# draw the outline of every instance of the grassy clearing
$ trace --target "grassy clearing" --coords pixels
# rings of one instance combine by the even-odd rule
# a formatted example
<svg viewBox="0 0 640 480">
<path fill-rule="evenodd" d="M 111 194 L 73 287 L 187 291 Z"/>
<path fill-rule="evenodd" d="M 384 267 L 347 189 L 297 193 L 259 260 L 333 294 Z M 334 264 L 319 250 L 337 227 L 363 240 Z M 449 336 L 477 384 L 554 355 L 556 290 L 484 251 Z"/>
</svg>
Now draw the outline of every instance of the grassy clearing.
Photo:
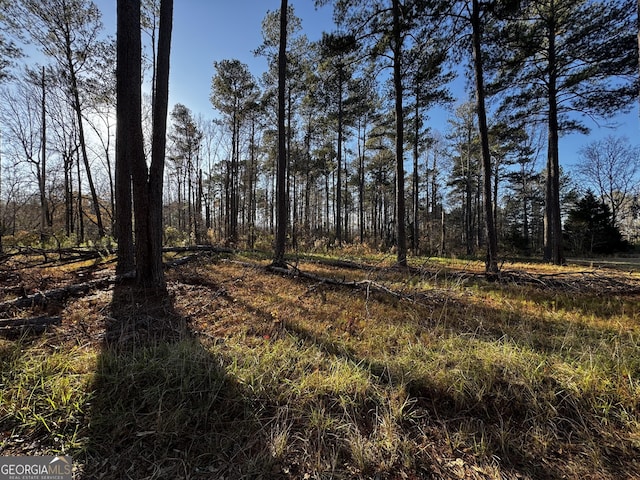
<svg viewBox="0 0 640 480">
<path fill-rule="evenodd" d="M 77 463 L 76 478 L 336 478 L 476 478 L 480 479 L 525 478 L 638 478 L 640 468 L 640 296 L 622 291 L 612 295 L 527 285 L 488 283 L 475 276 L 475 265 L 429 260 L 418 264 L 424 268 L 405 273 L 392 268 L 364 271 L 301 263 L 303 269 L 348 280 L 367 278 L 400 292 L 420 292 L 419 300 L 413 301 L 275 275 L 230 262 L 204 262 L 169 271 L 169 298 L 164 303 L 127 293 L 114 296 L 103 292 L 69 302 L 62 313 L 64 325 L 38 338 L 0 340 L 0 450 L 4 453 L 69 453 Z M 178 318 L 187 320 L 188 333 L 106 344 L 110 329 L 127 321 L 152 331 L 152 325 Z M 575 271 L 519 264 L 513 268 L 553 275 Z"/>
</svg>

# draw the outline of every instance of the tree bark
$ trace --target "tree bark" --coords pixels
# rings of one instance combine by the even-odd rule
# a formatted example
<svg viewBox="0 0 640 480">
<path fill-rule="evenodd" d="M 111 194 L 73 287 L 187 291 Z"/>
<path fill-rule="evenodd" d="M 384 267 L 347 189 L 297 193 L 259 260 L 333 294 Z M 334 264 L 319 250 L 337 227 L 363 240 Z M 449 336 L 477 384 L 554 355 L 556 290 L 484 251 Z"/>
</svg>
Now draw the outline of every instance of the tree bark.
<svg viewBox="0 0 640 480">
<path fill-rule="evenodd" d="M 286 111 L 286 104 L 285 99 L 287 62 L 286 57 L 288 0 L 282 0 L 280 15 L 280 35 L 278 65 L 278 152 L 276 186 L 276 210 L 276 234 L 273 263 L 273 267 L 286 267 L 285 257 L 287 223 L 287 199 L 286 184 L 287 162 L 285 121 Z"/>
<path fill-rule="evenodd" d="M 116 87 L 117 99 L 116 114 L 117 118 L 116 131 L 116 176 L 115 180 L 116 208 L 115 214 L 116 235 L 118 243 L 116 273 L 120 274 L 132 271 L 135 267 L 132 213 L 131 164 L 144 162 L 140 84 L 141 80 L 140 0 L 127 1 L 119 0 L 117 4 L 117 70 Z"/>
<path fill-rule="evenodd" d="M 393 0 L 392 4 L 393 8 L 393 78 L 395 94 L 395 109 L 396 131 L 395 147 L 396 161 L 396 207 L 397 261 L 400 266 L 407 266 L 407 247 L 405 221 L 404 154 L 404 124 L 403 101 L 402 68 L 402 56 L 403 40 L 401 30 L 400 20 L 402 14 L 399 0 Z"/>
<path fill-rule="evenodd" d="M 158 50 L 155 104 L 153 110 L 152 159 L 149 172 L 149 195 L 150 199 L 149 220 L 149 253 L 144 257 L 149 259 L 149 264 L 144 266 L 143 270 L 148 276 L 148 281 L 152 287 L 162 288 L 165 284 L 162 262 L 163 212 L 163 187 L 166 145 L 166 131 L 168 110 L 170 61 L 172 29 L 173 21 L 173 0 L 162 0 L 160 7 L 160 18 L 158 40 Z M 145 280 L 139 273 L 138 280 Z"/>
<path fill-rule="evenodd" d="M 364 206 L 365 194 L 365 165 L 366 143 L 366 121 L 361 125 L 362 129 L 362 135 L 358 134 L 358 152 L 359 166 L 358 170 L 359 180 L 358 184 L 359 186 L 358 190 L 359 200 L 359 231 L 360 243 L 364 245 L 365 229 L 365 210 Z"/>
<path fill-rule="evenodd" d="M 342 158 L 343 136 L 343 69 L 342 65 L 339 65 L 338 70 L 338 116 L 337 149 L 337 165 L 336 188 L 336 240 L 339 247 L 342 246 L 343 235 L 342 234 Z"/>
<path fill-rule="evenodd" d="M 79 150 L 77 147 L 75 152 L 76 156 L 76 173 L 77 189 L 78 193 L 77 197 L 77 240 L 78 244 L 83 243 L 85 239 L 84 218 L 83 195 L 82 185 L 81 168 L 80 164 L 81 160 Z"/>
<path fill-rule="evenodd" d="M 195 218 L 195 240 L 197 244 L 203 243 L 202 220 L 202 206 L 204 201 L 203 186 L 204 188 L 203 173 L 202 169 L 198 169 L 197 195 L 196 193 Z"/>
<path fill-rule="evenodd" d="M 161 289 L 165 287 L 162 260 L 162 212 L 164 161 L 166 146 L 166 127 L 168 108 L 168 86 L 173 4 L 172 0 L 161 1 L 156 82 L 153 110 L 152 157 L 149 169 L 144 158 L 141 112 L 141 50 L 140 27 L 140 0 L 118 0 L 118 132 L 117 161 L 120 168 L 124 162 L 130 163 L 135 223 L 135 249 L 136 281 L 139 285 L 152 289 Z M 130 217 L 126 210 L 126 200 L 119 211 L 122 215 L 119 234 L 129 234 L 121 229 L 127 228 Z M 126 166 L 119 171 L 120 179 L 125 185 Z M 121 184 L 122 188 L 126 191 L 126 186 Z"/>
<path fill-rule="evenodd" d="M 40 233 L 42 243 L 47 239 L 48 227 L 50 227 L 50 218 L 46 193 L 46 175 L 47 171 L 46 167 L 47 141 L 46 133 L 47 129 L 46 120 L 46 88 L 45 67 L 42 67 L 41 88 L 42 92 L 41 105 L 41 112 L 42 134 L 41 141 L 42 145 L 41 150 L 41 162 L 38 175 L 40 195 L 41 211 L 41 229 Z"/>
<path fill-rule="evenodd" d="M 420 234 L 419 215 L 419 144 L 420 124 L 419 120 L 420 106 L 419 88 L 416 88 L 416 99 L 414 125 L 413 164 L 413 188 L 412 192 L 413 204 L 413 225 L 412 248 L 414 255 L 418 255 L 420 246 L 419 241 Z"/>
<path fill-rule="evenodd" d="M 73 181 L 72 177 L 73 169 L 73 154 L 70 152 L 66 152 L 62 154 L 64 165 L 64 187 L 65 193 L 64 197 L 65 211 L 65 232 L 68 237 L 70 237 L 74 230 L 73 207 Z"/>
<path fill-rule="evenodd" d="M 98 230 L 98 236 L 101 238 L 105 236 L 105 232 L 102 219 L 99 200 L 93 179 L 89 162 L 84 129 L 84 124 L 81 106 L 77 77 L 73 62 L 73 54 L 71 49 L 70 39 L 67 45 L 67 56 L 73 101 L 73 106 L 76 116 L 81 154 L 86 173 L 93 205 L 94 213 L 96 217 L 96 223 Z"/>
<path fill-rule="evenodd" d="M 444 256 L 446 249 L 446 234 L 445 211 L 444 206 L 441 207 L 440 230 L 440 238 L 439 255 Z"/>
<path fill-rule="evenodd" d="M 480 4 L 478 0 L 473 0 L 472 20 L 473 52 L 474 67 L 476 86 L 476 94 L 477 112 L 479 124 L 479 132 L 481 141 L 483 172 L 483 195 L 485 211 L 485 221 L 487 240 L 487 249 L 486 270 L 487 274 L 494 274 L 499 272 L 497 257 L 497 235 L 494 221 L 492 197 L 492 179 L 491 154 L 489 145 L 488 130 L 486 115 L 485 98 L 481 44 Z"/>
<path fill-rule="evenodd" d="M 237 100 L 234 108 L 232 118 L 232 148 L 230 166 L 230 190 L 229 194 L 230 200 L 229 212 L 230 210 L 229 231 L 229 246 L 235 247 L 238 240 L 238 194 L 237 190 L 238 180 L 238 147 L 239 125 Z"/>
<path fill-rule="evenodd" d="M 47 327 L 54 325 L 60 325 L 62 320 L 61 316 L 40 316 L 38 317 L 34 317 L 14 319 L 0 319 L 0 333 L 4 334 L 9 333 L 21 333 L 25 330 L 33 331 L 37 333 L 46 330 Z"/>
<path fill-rule="evenodd" d="M 464 212 L 466 251 L 468 256 L 474 254 L 474 231 L 473 220 L 472 183 L 472 170 L 471 166 L 472 148 L 472 127 L 469 123 L 467 131 L 466 171 L 465 172 L 465 187 L 463 203 Z"/>
<path fill-rule="evenodd" d="M 549 260 L 556 265 L 562 265 L 564 261 L 560 201 L 559 137 L 557 90 L 556 41 L 556 27 L 555 22 L 552 18 L 548 26 L 548 67 L 549 71 L 548 88 L 549 115 L 548 120 L 548 150 L 546 195 L 547 229 L 545 233 L 545 253 L 549 255 Z M 551 9 L 555 8 L 552 0 Z"/>
</svg>

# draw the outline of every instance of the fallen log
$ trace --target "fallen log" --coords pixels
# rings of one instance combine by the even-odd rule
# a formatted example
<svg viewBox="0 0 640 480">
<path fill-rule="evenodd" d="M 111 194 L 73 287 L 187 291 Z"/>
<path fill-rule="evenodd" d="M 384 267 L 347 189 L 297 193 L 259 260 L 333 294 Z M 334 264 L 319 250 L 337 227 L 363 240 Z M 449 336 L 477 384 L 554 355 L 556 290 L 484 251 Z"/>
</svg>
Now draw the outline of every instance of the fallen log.
<svg viewBox="0 0 640 480">
<path fill-rule="evenodd" d="M 0 319 L 0 330 L 5 329 L 19 327 L 46 326 L 55 325 L 61 324 L 61 316 L 39 316 L 37 317 L 22 318 L 10 319 Z"/>
<path fill-rule="evenodd" d="M 193 261 L 201 257 L 201 253 L 196 253 L 178 258 L 169 262 L 165 262 L 164 265 L 165 268 L 173 268 L 179 266 L 184 265 Z"/>
<path fill-rule="evenodd" d="M 97 259 L 107 260 L 112 254 L 109 250 L 93 248 L 79 248 L 81 247 L 58 249 L 38 249 L 31 247 L 26 247 L 0 255 L 0 263 L 13 259 L 13 263 L 9 267 L 2 270 L 6 271 L 18 271 L 27 268 L 54 265 L 58 266 Z M 42 257 L 42 261 L 36 261 L 34 257 Z M 17 257 L 24 257 L 19 259 Z"/>
<path fill-rule="evenodd" d="M 245 268 L 252 268 L 265 270 L 269 272 L 281 275 L 302 278 L 316 282 L 320 284 L 349 288 L 366 291 L 368 293 L 372 292 L 385 294 L 399 299 L 414 300 L 410 295 L 391 289 L 379 283 L 368 279 L 357 281 L 351 281 L 343 280 L 331 277 L 325 277 L 300 270 L 298 267 L 292 266 L 289 268 L 278 267 L 273 265 L 263 265 L 235 260 L 227 260 L 227 262 L 239 265 Z"/>
<path fill-rule="evenodd" d="M 423 292 L 413 289 L 408 291 L 391 288 L 381 283 L 370 279 L 356 280 L 349 280 L 332 277 L 326 277 L 303 271 L 297 267 L 289 264 L 289 268 L 283 268 L 274 266 L 235 260 L 224 260 L 225 263 L 229 263 L 246 268 L 264 271 L 279 275 L 309 280 L 314 283 L 308 290 L 313 290 L 320 286 L 325 285 L 351 289 L 364 292 L 368 300 L 371 293 L 378 294 L 396 299 L 400 301 L 406 301 L 414 304 L 427 306 L 436 303 L 451 302 L 453 297 L 448 290 L 440 289 L 441 290 L 431 289 L 427 292 Z"/>
<path fill-rule="evenodd" d="M 60 316 L 38 316 L 40 317 L 35 317 L 12 319 L 0 319 L 0 334 L 7 335 L 21 334 L 25 332 L 38 333 L 42 333 L 49 327 L 55 325 L 60 325 L 62 320 Z"/>
<path fill-rule="evenodd" d="M 344 287 L 360 290 L 364 290 L 368 293 L 372 292 L 381 293 L 400 299 L 411 299 L 407 295 L 389 288 L 381 284 L 368 279 L 357 281 L 350 281 L 316 275 L 311 273 L 305 272 L 295 267 L 288 269 L 270 265 L 266 269 L 274 273 L 308 279 L 321 284 Z"/>
<path fill-rule="evenodd" d="M 36 293 L 0 303 L 0 312 L 6 312 L 13 308 L 21 309 L 22 308 L 29 308 L 38 306 L 42 307 L 54 301 L 62 301 L 70 297 L 84 294 L 94 289 L 103 289 L 120 282 L 134 277 L 135 273 L 130 273 L 122 275 L 111 276 L 80 283 Z"/>
<path fill-rule="evenodd" d="M 369 265 L 348 260 L 334 259 L 314 258 L 307 260 L 311 263 L 314 263 L 331 267 L 353 270 L 359 270 L 372 271 L 383 270 L 383 267 Z"/>
<path fill-rule="evenodd" d="M 193 245 L 195 246 L 175 247 L 164 247 L 162 251 L 165 253 L 178 253 L 201 252 L 222 253 L 226 253 L 230 254 L 234 253 L 234 250 L 230 248 L 210 245 Z"/>
</svg>

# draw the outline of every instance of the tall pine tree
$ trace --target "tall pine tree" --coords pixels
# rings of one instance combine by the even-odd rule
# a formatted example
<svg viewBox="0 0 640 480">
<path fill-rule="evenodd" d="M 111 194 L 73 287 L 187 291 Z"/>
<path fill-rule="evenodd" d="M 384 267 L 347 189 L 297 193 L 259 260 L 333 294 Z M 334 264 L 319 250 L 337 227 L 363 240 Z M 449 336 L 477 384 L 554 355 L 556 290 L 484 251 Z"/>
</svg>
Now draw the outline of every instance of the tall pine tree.
<svg viewBox="0 0 640 480">
<path fill-rule="evenodd" d="M 555 264 L 562 264 L 564 260 L 560 204 L 560 168 L 559 139 L 562 132 L 588 131 L 575 112 L 604 117 L 625 109 L 637 98 L 638 86 L 637 70 L 638 46 L 636 39 L 636 3 L 632 0 L 533 0 L 525 3 L 518 15 L 506 21 L 496 48 L 501 47 L 493 57 L 501 61 L 493 66 L 499 74 L 494 88 L 506 91 L 509 105 L 518 109 L 523 117 L 546 123 L 548 133 L 547 160 L 545 238 L 545 259 Z"/>
</svg>

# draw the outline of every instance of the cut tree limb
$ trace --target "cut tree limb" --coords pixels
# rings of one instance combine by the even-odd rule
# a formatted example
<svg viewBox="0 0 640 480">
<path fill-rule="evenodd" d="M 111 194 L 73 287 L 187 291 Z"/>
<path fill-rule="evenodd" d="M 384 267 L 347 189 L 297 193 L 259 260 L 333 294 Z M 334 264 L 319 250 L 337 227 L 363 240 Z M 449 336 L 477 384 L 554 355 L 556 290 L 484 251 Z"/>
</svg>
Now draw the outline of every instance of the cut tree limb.
<svg viewBox="0 0 640 480">
<path fill-rule="evenodd" d="M 234 250 L 230 248 L 214 246 L 210 245 L 193 245 L 195 246 L 179 247 L 167 247 L 163 248 L 163 252 L 168 253 L 175 253 L 198 252 L 226 253 L 234 253 Z"/>
<path fill-rule="evenodd" d="M 268 270 L 275 273 L 308 279 L 319 283 L 336 286 L 346 287 L 369 292 L 383 293 L 399 299 L 410 299 L 409 296 L 397 291 L 395 291 L 383 285 L 368 279 L 357 281 L 352 281 L 342 280 L 334 278 L 321 276 L 302 271 L 298 268 L 286 269 L 272 266 L 268 266 Z"/>
<path fill-rule="evenodd" d="M 61 316 L 39 316 L 37 317 L 9 319 L 0 319 L 0 330 L 11 329 L 18 327 L 35 327 L 55 325 L 61 324 Z"/>
<path fill-rule="evenodd" d="M 13 259 L 14 263 L 9 270 L 19 270 L 26 267 L 30 267 L 41 266 L 51 264 L 61 265 L 85 261 L 103 259 L 107 258 L 112 254 L 109 250 L 93 248 L 80 248 L 40 249 L 30 247 L 26 248 L 20 248 L 11 252 L 0 255 L 0 263 Z M 31 262 L 27 259 L 38 256 L 42 256 L 42 261 L 38 263 Z M 18 257 L 26 257 L 19 261 Z"/>
<path fill-rule="evenodd" d="M 0 334 L 11 335 L 21 333 L 28 331 L 35 333 L 42 333 L 49 327 L 55 325 L 60 325 L 62 320 L 60 316 L 41 316 L 37 317 L 22 318 L 10 319 L 0 319 Z"/>
<path fill-rule="evenodd" d="M 84 294 L 94 289 L 102 289 L 133 277 L 132 273 L 122 275 L 111 276 L 90 281 L 49 290 L 21 297 L 0 303 L 0 312 L 6 312 L 13 308 L 27 308 L 39 306 L 44 306 L 53 301 L 62 301 L 70 297 Z"/>
</svg>

